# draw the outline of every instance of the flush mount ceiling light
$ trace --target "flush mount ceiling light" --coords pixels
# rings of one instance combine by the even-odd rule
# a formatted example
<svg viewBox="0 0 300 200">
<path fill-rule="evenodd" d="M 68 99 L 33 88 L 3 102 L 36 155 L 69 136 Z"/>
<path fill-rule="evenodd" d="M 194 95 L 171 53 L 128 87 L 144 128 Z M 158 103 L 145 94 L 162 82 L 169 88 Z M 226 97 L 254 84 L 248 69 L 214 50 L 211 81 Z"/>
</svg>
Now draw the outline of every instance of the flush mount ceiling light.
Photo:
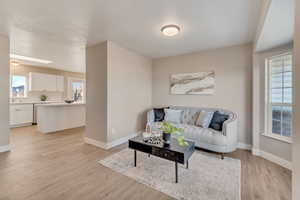
<svg viewBox="0 0 300 200">
<path fill-rule="evenodd" d="M 178 34 L 180 30 L 180 27 L 176 25 L 170 24 L 172 25 L 166 25 L 161 28 L 161 32 L 166 36 L 170 36 L 168 37 L 174 36 Z"/>
<path fill-rule="evenodd" d="M 17 66 L 21 64 L 17 61 L 14 60 L 10 62 L 12 64 L 10 65 Z"/>
<path fill-rule="evenodd" d="M 41 59 L 30 57 L 13 54 L 10 54 L 10 58 L 12 59 L 16 59 L 21 60 L 35 62 L 44 64 L 48 64 L 52 63 L 52 61 Z"/>
</svg>

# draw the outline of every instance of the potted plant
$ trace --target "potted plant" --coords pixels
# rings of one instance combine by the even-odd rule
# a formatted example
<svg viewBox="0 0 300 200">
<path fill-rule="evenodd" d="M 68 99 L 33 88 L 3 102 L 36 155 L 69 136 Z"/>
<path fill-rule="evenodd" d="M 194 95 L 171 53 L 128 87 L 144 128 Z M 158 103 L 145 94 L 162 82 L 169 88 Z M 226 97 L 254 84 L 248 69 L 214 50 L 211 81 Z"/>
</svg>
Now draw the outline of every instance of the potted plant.
<svg viewBox="0 0 300 200">
<path fill-rule="evenodd" d="M 40 97 L 41 102 L 42 101 L 46 101 L 48 97 L 46 95 L 42 94 Z"/>
<path fill-rule="evenodd" d="M 183 133 L 183 129 L 175 127 L 172 123 L 168 122 L 162 122 L 162 124 L 160 130 L 164 131 L 163 132 L 163 140 L 165 145 L 169 145 L 170 144 L 171 134 L 177 135 L 176 136 L 177 140 L 180 146 L 184 146 L 188 145 L 188 144 L 184 137 L 182 133 Z"/>
</svg>

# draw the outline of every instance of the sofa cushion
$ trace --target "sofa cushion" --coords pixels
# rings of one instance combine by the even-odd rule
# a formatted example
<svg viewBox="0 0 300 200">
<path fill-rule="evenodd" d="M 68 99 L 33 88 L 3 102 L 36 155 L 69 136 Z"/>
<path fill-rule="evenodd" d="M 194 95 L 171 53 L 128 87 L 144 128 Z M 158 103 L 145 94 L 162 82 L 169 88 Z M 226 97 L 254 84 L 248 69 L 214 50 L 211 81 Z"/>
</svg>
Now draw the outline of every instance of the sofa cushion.
<svg viewBox="0 0 300 200">
<path fill-rule="evenodd" d="M 211 128 L 218 131 L 222 131 L 222 127 L 224 122 L 229 118 L 229 116 L 225 114 L 222 114 L 218 111 L 216 111 L 213 115 L 213 117 L 209 126 L 209 128 Z"/>
<path fill-rule="evenodd" d="M 189 109 L 191 108 L 185 108 L 187 109 L 183 109 L 182 119 L 182 123 L 191 125 L 195 125 L 200 112 L 199 110 L 191 109 L 193 108 Z"/>
<path fill-rule="evenodd" d="M 213 145 L 226 145 L 227 138 L 220 132 L 209 128 L 204 128 L 196 126 L 184 124 L 179 124 L 175 126 L 178 128 L 182 128 L 184 131 L 184 136 L 187 140 L 191 140 L 196 142 L 196 145 L 198 142 L 207 143 Z"/>
<path fill-rule="evenodd" d="M 165 112 L 165 120 L 166 122 L 177 123 L 175 124 L 181 123 L 182 114 L 182 110 L 181 110 L 166 109 L 164 110 Z"/>
<path fill-rule="evenodd" d="M 214 114 L 214 112 L 210 111 L 204 111 L 204 110 L 200 112 L 198 116 L 198 118 L 195 124 L 197 126 L 203 127 L 204 128 L 208 128 L 210 124 Z"/>
<path fill-rule="evenodd" d="M 208 128 L 204 128 L 196 126 L 185 124 L 179 123 L 181 124 L 173 124 L 178 128 L 184 129 L 183 130 L 183 134 L 185 138 L 185 139 L 195 141 L 197 146 L 198 143 L 206 143 L 212 145 L 227 145 L 227 137 L 223 135 L 222 134 L 221 132 Z M 151 124 L 151 129 L 155 131 L 160 131 L 161 123 L 159 122 L 154 122 L 152 123 Z M 177 137 L 173 135 L 172 135 L 172 137 Z"/>
</svg>

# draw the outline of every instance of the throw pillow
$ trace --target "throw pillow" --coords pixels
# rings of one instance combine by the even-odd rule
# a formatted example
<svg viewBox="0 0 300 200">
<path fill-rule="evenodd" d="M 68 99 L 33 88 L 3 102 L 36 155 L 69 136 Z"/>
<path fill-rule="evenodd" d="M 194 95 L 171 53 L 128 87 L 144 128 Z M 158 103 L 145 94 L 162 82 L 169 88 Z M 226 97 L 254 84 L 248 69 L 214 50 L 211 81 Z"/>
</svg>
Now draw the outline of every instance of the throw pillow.
<svg viewBox="0 0 300 200">
<path fill-rule="evenodd" d="M 196 122 L 196 126 L 199 126 L 204 128 L 208 128 L 210 124 L 214 114 L 214 112 L 210 111 L 201 111 L 199 114 L 199 115 Z"/>
<path fill-rule="evenodd" d="M 160 122 L 164 120 L 165 115 L 164 108 L 155 108 L 153 109 L 154 113 L 154 122 Z"/>
<path fill-rule="evenodd" d="M 222 127 L 224 122 L 229 118 L 229 116 L 225 114 L 221 114 L 219 111 L 215 111 L 217 112 L 214 112 L 213 117 L 209 126 L 209 128 L 211 128 L 218 131 L 222 131 Z"/>
<path fill-rule="evenodd" d="M 164 109 L 165 113 L 165 120 L 166 122 L 177 123 L 181 123 L 182 114 L 182 110 L 165 109 Z"/>
</svg>

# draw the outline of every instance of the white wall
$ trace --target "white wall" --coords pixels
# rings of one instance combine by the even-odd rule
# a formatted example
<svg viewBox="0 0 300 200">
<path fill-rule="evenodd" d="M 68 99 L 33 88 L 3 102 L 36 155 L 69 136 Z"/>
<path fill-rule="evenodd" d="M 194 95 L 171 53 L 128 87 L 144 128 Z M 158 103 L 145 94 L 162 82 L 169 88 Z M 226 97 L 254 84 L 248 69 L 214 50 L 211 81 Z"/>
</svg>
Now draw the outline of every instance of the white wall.
<svg viewBox="0 0 300 200">
<path fill-rule="evenodd" d="M 146 111 L 151 108 L 152 68 L 152 63 L 151 59 L 140 55 L 134 52 L 121 47 L 115 43 L 109 41 L 108 44 L 108 121 L 108 141 L 110 142 L 137 133 L 145 128 L 146 116 Z"/>
<path fill-rule="evenodd" d="M 294 121 L 295 127 L 294 125 L 293 140 L 293 190 L 292 188 L 293 194 L 293 200 L 299 200 L 300 198 L 300 155 L 299 157 L 300 149 L 300 95 L 300 0 L 296 0 L 296 13 L 295 31 L 294 38 L 294 57 L 295 73 L 294 77 L 295 83 L 295 100 Z"/>
<path fill-rule="evenodd" d="M 123 48 L 112 42 L 108 41 L 103 43 L 93 46 L 87 48 L 86 55 L 86 70 L 87 102 L 87 130 L 86 137 L 97 141 L 96 145 L 106 148 L 111 147 L 111 144 L 120 139 L 126 138 L 144 129 L 146 120 L 146 111 L 151 108 L 152 67 L 152 63 L 151 59 L 145 57 Z"/>
<path fill-rule="evenodd" d="M 87 47 L 86 52 L 86 86 L 87 90 L 86 105 L 86 136 L 87 138 L 105 143 L 107 140 L 107 41 L 93 46 Z"/>
<path fill-rule="evenodd" d="M 8 150 L 9 140 L 9 38 L 0 35 L 0 86 L 1 90 L 0 97 L 0 152 L 6 151 Z"/>
<path fill-rule="evenodd" d="M 246 45 L 242 45 L 224 48 L 210 50 L 178 56 L 157 59 L 153 61 L 153 82 L 152 97 L 154 106 L 171 105 L 177 105 L 203 107 L 214 107 L 227 109 L 235 112 L 238 114 L 239 126 L 239 142 L 247 144 L 252 144 L 252 98 L 251 94 L 252 82 L 252 47 L 251 43 Z M 216 90 L 214 95 L 171 95 L 169 91 L 170 76 L 171 74 L 191 72 L 211 71 L 214 70 L 216 74 Z"/>
</svg>

